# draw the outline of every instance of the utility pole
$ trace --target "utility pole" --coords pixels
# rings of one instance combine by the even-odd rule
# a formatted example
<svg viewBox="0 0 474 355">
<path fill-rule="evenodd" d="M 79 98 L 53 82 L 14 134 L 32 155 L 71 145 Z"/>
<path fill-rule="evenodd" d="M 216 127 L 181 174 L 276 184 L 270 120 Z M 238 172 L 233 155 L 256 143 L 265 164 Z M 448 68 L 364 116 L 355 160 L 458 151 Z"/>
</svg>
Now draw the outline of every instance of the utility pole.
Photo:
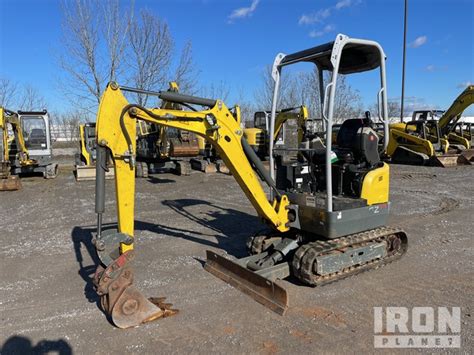
<svg viewBox="0 0 474 355">
<path fill-rule="evenodd" d="M 407 22 L 407 14 L 408 0 L 404 0 L 404 24 L 403 45 L 403 55 L 402 74 L 402 78 L 401 107 L 400 122 L 403 122 L 404 112 L 404 104 L 405 82 L 405 75 L 406 53 L 406 44 Z"/>
</svg>

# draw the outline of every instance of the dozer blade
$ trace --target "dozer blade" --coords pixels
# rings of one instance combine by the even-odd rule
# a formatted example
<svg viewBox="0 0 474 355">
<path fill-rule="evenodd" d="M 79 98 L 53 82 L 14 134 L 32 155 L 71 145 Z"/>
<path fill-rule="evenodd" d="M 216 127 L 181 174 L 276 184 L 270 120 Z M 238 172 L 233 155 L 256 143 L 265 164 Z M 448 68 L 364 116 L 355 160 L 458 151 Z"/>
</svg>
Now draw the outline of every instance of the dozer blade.
<svg viewBox="0 0 474 355">
<path fill-rule="evenodd" d="M 459 155 L 455 154 L 449 154 L 451 155 L 447 155 L 433 156 L 431 159 L 431 165 L 445 167 L 449 167 L 456 166 L 458 165 L 458 161 Z"/>
<path fill-rule="evenodd" d="M 279 285 L 277 281 L 272 281 L 246 268 L 235 262 L 213 252 L 208 250 L 206 252 L 207 256 L 207 260 L 204 267 L 207 271 L 248 295 L 261 304 L 269 308 L 273 311 L 281 315 L 285 313 L 288 308 L 288 297 L 286 289 Z"/>
<path fill-rule="evenodd" d="M 77 165 L 76 164 L 74 174 L 75 172 L 76 181 L 94 181 L 96 178 L 96 167 L 92 165 L 87 166 L 83 166 Z M 113 179 L 115 174 L 114 175 L 114 170 L 115 169 L 111 168 L 105 174 L 105 178 L 108 179 Z"/>
<path fill-rule="evenodd" d="M 133 251 L 128 251 L 117 258 L 105 269 L 100 265 L 96 271 L 94 278 L 94 284 L 97 292 L 100 297 L 101 305 L 105 313 L 110 316 L 113 323 L 119 328 L 129 328 L 161 318 L 171 316 L 179 312 L 171 308 L 171 304 L 164 303 L 165 298 L 145 298 L 133 285 L 134 274 L 130 264 L 134 256 Z"/>
</svg>

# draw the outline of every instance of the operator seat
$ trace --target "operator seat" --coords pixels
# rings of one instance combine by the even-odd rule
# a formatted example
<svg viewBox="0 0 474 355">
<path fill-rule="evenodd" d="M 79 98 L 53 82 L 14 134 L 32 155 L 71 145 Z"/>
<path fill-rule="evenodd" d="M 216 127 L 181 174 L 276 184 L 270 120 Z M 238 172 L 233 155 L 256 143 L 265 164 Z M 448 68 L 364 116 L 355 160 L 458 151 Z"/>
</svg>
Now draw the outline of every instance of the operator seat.
<svg viewBox="0 0 474 355">
<path fill-rule="evenodd" d="M 355 166 L 352 168 L 371 168 L 379 165 L 380 161 L 380 155 L 378 149 L 379 138 L 374 130 L 371 126 L 371 120 L 367 118 L 365 119 L 349 119 L 343 122 L 339 130 L 336 141 L 337 145 L 336 153 L 341 161 Z"/>
</svg>

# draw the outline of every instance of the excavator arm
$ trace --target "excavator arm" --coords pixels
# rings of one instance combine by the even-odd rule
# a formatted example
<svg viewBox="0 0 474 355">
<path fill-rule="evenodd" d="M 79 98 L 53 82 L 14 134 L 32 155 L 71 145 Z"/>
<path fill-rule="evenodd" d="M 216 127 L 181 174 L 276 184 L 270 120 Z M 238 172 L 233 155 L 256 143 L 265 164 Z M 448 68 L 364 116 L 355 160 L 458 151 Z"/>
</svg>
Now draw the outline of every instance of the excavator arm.
<svg viewBox="0 0 474 355">
<path fill-rule="evenodd" d="M 17 147 L 19 151 L 17 155 L 19 161 L 22 166 L 34 165 L 36 161 L 29 158 L 28 151 L 26 147 L 20 123 L 20 120 L 17 113 L 4 108 L 0 106 L 0 132 L 1 136 L 0 145 L 0 191 L 20 190 L 21 186 L 18 176 L 12 176 L 11 173 L 9 139 L 8 130 L 10 126 L 13 131 Z"/>
<path fill-rule="evenodd" d="M 245 140 L 242 139 L 243 132 L 240 126 L 224 103 L 218 100 L 208 100 L 208 104 L 214 101 L 212 106 L 208 110 L 198 111 L 187 111 L 172 109 L 148 109 L 129 103 L 120 89 L 113 83 L 107 87 L 102 99 L 97 117 L 96 130 L 98 145 L 108 148 L 115 162 L 119 232 L 133 236 L 134 196 L 134 182 L 136 127 L 136 121 L 141 120 L 165 126 L 192 132 L 203 137 L 213 145 L 227 165 L 238 183 L 260 216 L 276 229 L 282 232 L 288 231 L 288 219 L 286 207 L 288 203 L 287 197 L 283 196 L 272 202 L 268 201 L 265 193 L 246 153 Z M 174 94 L 175 98 L 185 100 L 187 95 Z M 168 92 L 163 92 L 161 97 L 165 98 Z M 129 247 L 123 246 L 124 251 Z"/>
<path fill-rule="evenodd" d="M 8 139 L 8 131 L 4 114 L 5 114 L 4 108 L 0 106 L 0 129 L 2 134 L 1 147 L 1 156 L 2 162 L 5 162 L 9 160 Z"/>
<path fill-rule="evenodd" d="M 192 132 L 204 138 L 213 145 L 259 215 L 271 226 L 280 232 L 289 232 L 288 198 L 278 192 L 273 181 L 244 138 L 239 119 L 234 116 L 222 101 L 199 98 L 171 92 L 146 93 L 158 95 L 163 101 L 179 103 L 190 110 L 160 108 L 148 109 L 135 104 L 130 104 L 122 91 L 144 92 L 142 90 L 120 87 L 115 83 L 110 83 L 104 93 L 100 103 L 96 125 L 97 148 L 96 197 L 96 211 L 98 215 L 98 230 L 94 242 L 103 265 L 98 268 L 95 279 L 96 288 L 103 301 L 103 307 L 117 326 L 125 328 L 175 313 L 161 303 L 153 304 L 148 301 L 125 279 L 130 280 L 131 271 L 128 265 L 133 256 L 134 218 L 136 130 L 138 120 Z M 102 231 L 102 215 L 105 203 L 105 176 L 107 153 L 114 159 L 118 231 Z M 260 183 L 259 174 L 274 191 L 276 198 L 272 201 L 268 201 L 266 194 Z M 209 108 L 200 111 L 193 109 L 192 104 Z M 136 305 L 131 313 L 129 304 Z M 126 269 L 128 277 L 124 277 Z"/>
<path fill-rule="evenodd" d="M 442 134 L 447 136 L 454 131 L 454 127 L 461 117 L 461 115 L 465 109 L 474 103 L 474 85 L 469 85 L 454 101 L 452 104 L 439 120 L 439 127 Z"/>
<path fill-rule="evenodd" d="M 306 106 L 302 105 L 303 106 L 293 108 L 285 109 L 281 111 L 276 115 L 275 122 L 275 130 L 273 138 L 275 142 L 283 126 L 283 124 L 289 120 L 296 120 L 298 128 L 298 142 L 302 142 L 303 132 L 303 128 L 305 123 L 308 118 L 308 110 Z M 298 109 L 298 111 L 295 110 Z"/>
<path fill-rule="evenodd" d="M 17 113 L 13 111 L 7 109 L 1 108 L 2 123 L 0 123 L 0 126 L 6 127 L 3 129 L 4 133 L 4 139 L 8 139 L 7 124 L 10 124 L 14 134 L 17 147 L 19 151 L 18 157 L 21 165 L 26 166 L 36 164 L 35 160 L 29 158 L 29 153 L 26 147 L 25 141 L 19 117 Z M 4 151 L 5 156 L 5 160 L 9 159 L 8 143 L 7 145 L 6 143 Z"/>
</svg>

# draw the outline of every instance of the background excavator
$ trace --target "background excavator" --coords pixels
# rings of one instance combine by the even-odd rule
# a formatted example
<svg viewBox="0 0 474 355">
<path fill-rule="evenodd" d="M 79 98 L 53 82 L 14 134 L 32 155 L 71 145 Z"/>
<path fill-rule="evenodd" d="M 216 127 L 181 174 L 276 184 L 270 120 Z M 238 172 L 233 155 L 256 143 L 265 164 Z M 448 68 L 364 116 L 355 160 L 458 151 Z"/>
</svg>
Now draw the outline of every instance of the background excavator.
<svg viewBox="0 0 474 355">
<path fill-rule="evenodd" d="M 96 172 L 96 138 L 95 134 L 96 126 L 95 122 L 89 122 L 79 125 L 79 137 L 80 153 L 75 154 L 75 176 L 77 181 L 84 181 L 95 180 Z M 114 170 L 109 168 L 106 174 L 106 178 L 109 179 L 113 178 L 114 174 Z M 107 165 L 111 166 L 110 160 Z"/>
<path fill-rule="evenodd" d="M 166 128 L 161 126 L 143 121 L 137 123 L 137 153 L 136 176 L 140 178 L 147 178 L 149 174 L 159 173 L 164 171 L 173 172 L 179 175 L 189 175 L 190 171 L 190 165 L 188 161 L 181 158 L 195 157 L 199 154 L 197 137 L 189 132 Z M 75 161 L 75 174 L 77 181 L 95 180 L 96 176 L 96 122 L 90 122 L 79 125 L 79 133 L 80 153 L 76 154 Z M 178 86 L 176 82 L 170 82 L 168 91 L 178 92 Z M 174 108 L 176 104 L 162 101 L 162 108 Z M 115 169 L 109 168 L 106 174 L 107 179 L 113 178 Z M 108 166 L 112 167 L 112 162 L 108 161 Z"/>
<path fill-rule="evenodd" d="M 268 158 L 268 149 L 270 136 L 268 135 L 271 115 L 271 111 L 259 111 L 254 113 L 254 127 L 244 129 L 245 136 L 249 144 L 256 153 L 259 158 L 263 160 Z M 304 106 L 294 107 L 279 111 L 277 113 L 275 125 L 275 131 L 273 135 L 274 144 L 278 144 L 277 141 L 282 134 L 284 124 L 290 120 L 295 120 L 298 128 L 298 142 L 302 142 L 301 141 L 305 127 L 305 123 L 309 116 L 307 107 L 303 105 Z"/>
<path fill-rule="evenodd" d="M 219 154 L 214 146 L 207 140 L 203 136 L 197 136 L 199 148 L 199 156 L 191 159 L 190 161 L 193 169 L 206 173 L 212 173 L 219 172 L 225 174 L 230 174 L 230 171 L 227 167 L 224 161 L 220 158 Z M 238 124 L 242 126 L 241 117 L 241 111 L 240 106 L 236 105 L 230 109 L 231 113 L 238 123 Z"/>
<path fill-rule="evenodd" d="M 136 176 L 146 178 L 150 174 L 166 171 L 172 172 L 178 175 L 190 175 L 191 165 L 187 158 L 195 157 L 199 155 L 199 146 L 197 137 L 192 133 L 162 126 L 153 123 L 142 121 L 137 121 L 137 151 L 136 157 L 137 161 L 136 172 Z M 160 108 L 164 109 L 181 109 L 179 104 L 162 100 Z M 179 85 L 175 82 L 170 82 L 168 92 L 179 92 Z"/>
<path fill-rule="evenodd" d="M 380 160 L 378 138 L 368 113 L 365 118 L 347 119 L 339 128 L 335 146 L 332 141 L 332 126 L 338 76 L 380 69 L 379 112 L 387 137 L 388 126 L 385 55 L 378 42 L 352 38 L 339 34 L 334 41 L 289 55 L 279 54 L 274 61 L 272 73 L 275 83 L 270 123 L 270 133 L 275 131 L 281 72 L 285 67 L 302 62 L 315 64 L 321 73 L 327 70 L 333 74 L 321 97 L 321 115 L 325 123 L 324 141 L 320 138 L 322 133 L 306 129 L 298 148 L 274 148 L 273 139 L 269 140 L 270 170 L 266 169 L 245 138 L 238 120 L 221 100 L 200 98 L 167 91 L 147 93 L 184 106 L 190 110 L 147 108 L 128 102 L 123 93 L 143 91 L 110 83 L 104 92 L 97 117 L 97 169 L 96 192 L 97 234 L 93 240 L 101 263 L 95 274 L 94 283 L 104 309 L 116 326 L 125 328 L 177 313 L 161 298 L 146 299 L 133 285 L 133 272 L 130 263 L 134 256 L 134 209 L 137 121 L 141 120 L 160 125 L 189 131 L 206 138 L 214 147 L 268 229 L 249 237 L 247 247 L 251 255 L 245 259 L 233 260 L 207 250 L 206 270 L 234 286 L 279 314 L 284 314 L 288 307 L 288 295 L 280 280 L 292 275 L 306 285 L 317 286 L 336 281 L 369 269 L 375 269 L 400 257 L 407 250 L 407 237 L 403 230 L 385 226 L 389 213 L 389 166 Z M 102 218 L 105 207 L 105 175 L 104 164 L 108 155 L 114 159 L 118 229 L 102 229 Z M 271 194 L 268 198 L 260 181 L 268 185 Z M 286 150 L 295 154 L 285 156 Z"/>
<path fill-rule="evenodd" d="M 474 86 L 468 86 L 453 102 L 447 111 L 433 110 L 414 111 L 411 122 L 390 124 L 389 144 L 386 152 L 391 158 L 391 162 L 420 165 L 452 166 L 459 165 L 470 165 L 474 159 L 474 151 L 471 147 L 470 140 L 455 131 L 459 125 L 459 121 L 464 110 L 474 102 Z"/>
<path fill-rule="evenodd" d="M 45 135 L 49 132 L 49 118 L 46 111 L 38 112 L 26 112 L 22 111 L 16 112 L 0 107 L 0 133 L 2 137 L 0 147 L 1 158 L 0 163 L 0 190 L 17 190 L 21 188 L 21 184 L 17 174 L 26 173 L 41 173 L 46 178 L 52 178 L 56 177 L 58 168 L 56 163 L 52 163 L 50 159 L 51 155 L 50 138 Z M 10 139 L 9 131 L 11 131 L 13 139 Z M 28 135 L 25 140 L 25 133 Z M 35 155 L 32 158 L 32 151 Z"/>
<path fill-rule="evenodd" d="M 18 156 L 17 160 L 22 164 L 26 166 L 36 164 L 34 160 L 30 159 L 24 142 L 23 133 L 20 126 L 20 122 L 17 113 L 0 107 L 0 131 L 1 135 L 0 150 L 1 155 L 0 160 L 0 190 L 2 191 L 17 190 L 21 188 L 21 182 L 17 175 L 12 175 L 11 172 L 10 149 L 11 141 L 9 138 L 9 130 L 11 130 L 16 137 L 17 145 L 19 151 L 16 155 Z"/>
</svg>

